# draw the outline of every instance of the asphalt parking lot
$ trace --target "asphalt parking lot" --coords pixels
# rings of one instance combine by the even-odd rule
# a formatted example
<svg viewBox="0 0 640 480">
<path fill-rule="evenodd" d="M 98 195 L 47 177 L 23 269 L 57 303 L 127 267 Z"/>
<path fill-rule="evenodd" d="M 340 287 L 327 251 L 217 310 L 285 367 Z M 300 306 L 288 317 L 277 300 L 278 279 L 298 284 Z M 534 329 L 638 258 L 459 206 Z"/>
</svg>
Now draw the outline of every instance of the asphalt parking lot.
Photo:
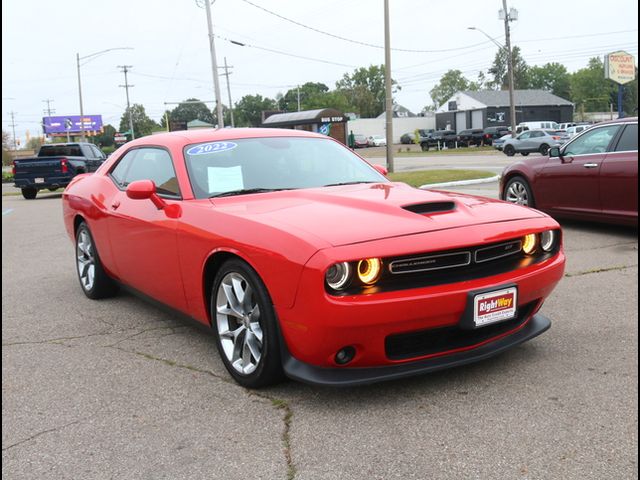
<svg viewBox="0 0 640 480">
<path fill-rule="evenodd" d="M 60 194 L 44 194 L 29 202 L 18 196 L 2 196 L 2 477 L 8 479 L 432 479 L 637 479 L 638 411 L 638 229 L 563 222 L 567 260 L 566 275 L 541 311 L 553 321 L 551 330 L 534 340 L 496 358 L 478 364 L 421 377 L 354 389 L 325 389 L 289 382 L 261 391 L 247 391 L 232 382 L 219 359 L 211 336 L 126 293 L 106 301 L 90 301 L 82 294 L 74 269 L 73 249 L 62 224 Z M 497 183 L 454 189 L 496 197 Z"/>
</svg>

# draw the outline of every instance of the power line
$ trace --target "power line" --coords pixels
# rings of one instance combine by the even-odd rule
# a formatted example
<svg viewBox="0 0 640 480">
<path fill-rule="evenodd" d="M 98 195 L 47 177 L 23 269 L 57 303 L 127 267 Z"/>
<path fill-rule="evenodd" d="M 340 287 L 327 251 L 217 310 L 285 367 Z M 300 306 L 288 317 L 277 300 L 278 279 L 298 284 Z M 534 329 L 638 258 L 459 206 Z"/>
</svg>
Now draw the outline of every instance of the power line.
<svg viewBox="0 0 640 480">
<path fill-rule="evenodd" d="M 379 49 L 384 49 L 385 46 L 373 44 L 352 39 L 321 30 L 302 23 L 267 9 L 248 0 L 242 0 L 243 2 L 280 19 L 306 29 L 329 37 L 358 45 Z M 483 42 L 467 46 L 447 49 L 433 50 L 410 49 L 396 48 L 390 48 L 394 51 L 413 53 L 442 53 L 466 49 L 489 43 L 488 41 Z"/>
</svg>

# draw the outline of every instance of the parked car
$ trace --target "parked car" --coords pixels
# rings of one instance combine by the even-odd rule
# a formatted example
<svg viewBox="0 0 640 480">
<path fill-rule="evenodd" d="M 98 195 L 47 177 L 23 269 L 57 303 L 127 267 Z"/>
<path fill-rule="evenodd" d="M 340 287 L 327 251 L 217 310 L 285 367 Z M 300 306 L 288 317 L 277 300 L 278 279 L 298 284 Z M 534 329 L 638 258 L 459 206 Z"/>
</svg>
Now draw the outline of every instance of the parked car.
<svg viewBox="0 0 640 480">
<path fill-rule="evenodd" d="M 387 142 L 385 137 L 378 135 L 372 135 L 374 136 L 369 136 L 367 139 L 368 146 L 373 147 L 386 146 Z"/>
<path fill-rule="evenodd" d="M 558 127 L 559 131 L 560 130 L 566 131 L 569 128 L 577 125 L 573 122 L 568 122 L 566 123 L 560 123 Z"/>
<path fill-rule="evenodd" d="M 542 210 L 554 216 L 634 225 L 638 225 L 638 125 L 636 117 L 600 123 L 582 132 L 560 147 L 551 148 L 549 157 L 538 157 L 512 164 L 503 172 L 500 189 L 502 199 Z"/>
<path fill-rule="evenodd" d="M 577 134 L 585 130 L 591 126 L 592 125 L 585 124 L 587 125 L 577 125 L 571 126 L 566 128 L 565 132 L 560 134 L 563 143 L 567 141 Z"/>
<path fill-rule="evenodd" d="M 484 129 L 467 129 L 459 132 L 457 136 L 458 147 L 479 146 L 483 144 L 484 133 Z"/>
<path fill-rule="evenodd" d="M 498 150 L 502 151 L 504 143 L 507 139 L 512 138 L 512 137 L 511 133 L 508 133 L 497 139 L 493 140 L 493 147 L 497 149 Z"/>
<path fill-rule="evenodd" d="M 531 339 L 548 329 L 551 322 L 537 311 L 563 276 L 565 260 L 560 227 L 555 220 L 534 210 L 496 200 L 418 189 L 386 179 L 383 167 L 373 167 L 336 140 L 313 132 L 277 129 L 207 129 L 140 137 L 115 152 L 95 174 L 77 176 L 63 193 L 62 206 L 65 227 L 74 245 L 74 259 L 81 290 L 92 300 L 114 295 L 119 285 L 158 301 L 210 328 L 222 361 L 232 378 L 245 387 L 255 388 L 277 382 L 284 373 L 292 378 L 322 385 L 357 385 L 421 374 L 485 359 Z"/>
<path fill-rule="evenodd" d="M 550 148 L 554 146 L 558 146 L 562 143 L 560 135 L 554 130 L 528 130 L 513 138 L 505 140 L 502 150 L 508 157 L 520 153 L 525 156 L 533 152 L 538 152 L 543 155 L 547 155 Z"/>
<path fill-rule="evenodd" d="M 366 136 L 364 135 L 359 134 L 355 134 L 354 137 L 354 148 L 365 148 L 369 146 L 368 140 Z"/>
<path fill-rule="evenodd" d="M 96 146 L 91 143 L 85 143 L 70 143 L 46 144 L 41 146 L 36 157 L 31 157 L 16 159 L 13 163 L 14 186 L 21 189 L 22 194 L 25 199 L 35 199 L 39 190 L 47 189 L 53 191 L 59 188 L 67 186 L 77 174 L 93 172 L 105 161 L 106 155 Z"/>
<path fill-rule="evenodd" d="M 431 148 L 455 148 L 457 137 L 456 131 L 450 130 L 436 130 L 425 137 L 421 137 L 421 142 L 420 144 L 423 151 L 427 151 Z"/>
<path fill-rule="evenodd" d="M 400 138 L 401 143 L 404 144 L 413 144 L 415 139 L 415 133 L 404 133 Z"/>
<path fill-rule="evenodd" d="M 496 126 L 494 127 L 486 127 L 484 130 L 484 135 L 483 137 L 485 145 L 492 145 L 494 140 L 502 137 L 508 133 L 510 133 L 509 127 L 505 126 Z"/>
</svg>

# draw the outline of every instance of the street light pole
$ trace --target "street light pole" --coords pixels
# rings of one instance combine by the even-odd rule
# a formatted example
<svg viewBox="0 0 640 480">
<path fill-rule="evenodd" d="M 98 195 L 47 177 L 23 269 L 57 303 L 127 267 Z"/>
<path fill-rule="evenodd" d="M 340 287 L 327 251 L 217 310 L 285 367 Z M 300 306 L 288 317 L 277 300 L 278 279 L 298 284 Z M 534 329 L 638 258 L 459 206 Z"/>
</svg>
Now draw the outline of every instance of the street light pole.
<svg viewBox="0 0 640 480">
<path fill-rule="evenodd" d="M 116 47 L 107 49 L 88 55 L 81 57 L 76 53 L 77 70 L 78 84 L 79 102 L 80 112 L 80 124 L 81 138 L 83 142 L 85 141 L 84 120 L 83 103 L 81 82 L 80 65 L 81 67 L 80 60 L 86 60 L 90 61 L 90 59 L 94 58 L 104 53 L 115 50 L 131 50 L 134 48 L 128 47 Z"/>
<path fill-rule="evenodd" d="M 512 137 L 515 138 L 516 134 L 516 112 L 514 96 L 514 80 L 513 55 L 510 40 L 510 31 L 509 22 L 512 20 L 511 15 L 507 9 L 507 5 L 506 0 L 502 0 L 504 15 L 505 35 L 505 39 L 508 58 L 509 93 L 510 109 L 510 116 L 512 133 Z"/>
<path fill-rule="evenodd" d="M 218 128 L 224 128 L 224 122 L 222 105 L 217 64 L 213 31 L 212 28 L 211 9 L 209 0 L 204 0 L 205 8 L 207 17 L 207 21 L 212 69 L 215 93 L 216 107 L 218 124 Z"/>
<path fill-rule="evenodd" d="M 385 102 L 386 118 L 385 122 L 386 128 L 386 145 L 387 169 L 389 173 L 394 173 L 393 142 L 393 104 L 392 91 L 391 68 L 390 34 L 389 11 L 389 0 L 384 0 L 384 19 L 385 41 Z"/>
</svg>

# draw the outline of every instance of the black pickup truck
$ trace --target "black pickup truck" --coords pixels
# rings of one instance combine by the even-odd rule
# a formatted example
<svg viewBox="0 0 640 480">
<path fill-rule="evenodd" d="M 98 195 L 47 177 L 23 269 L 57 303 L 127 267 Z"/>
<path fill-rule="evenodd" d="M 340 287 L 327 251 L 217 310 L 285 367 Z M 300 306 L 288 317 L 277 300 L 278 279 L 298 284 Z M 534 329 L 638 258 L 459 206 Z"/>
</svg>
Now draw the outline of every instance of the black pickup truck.
<svg viewBox="0 0 640 480">
<path fill-rule="evenodd" d="M 40 189 L 48 189 L 52 191 L 69 184 L 72 178 L 78 174 L 93 172 L 105 161 L 106 155 L 97 147 L 90 143 L 62 143 L 42 145 L 36 157 L 17 159 L 13 162 L 13 168 L 15 187 L 20 188 L 25 199 L 34 199 Z"/>
<path fill-rule="evenodd" d="M 456 132 L 452 130 L 437 130 L 430 133 L 428 136 L 420 138 L 420 144 L 422 151 L 428 151 L 432 147 L 440 149 L 445 147 L 450 148 L 455 148 L 457 137 Z"/>
</svg>

